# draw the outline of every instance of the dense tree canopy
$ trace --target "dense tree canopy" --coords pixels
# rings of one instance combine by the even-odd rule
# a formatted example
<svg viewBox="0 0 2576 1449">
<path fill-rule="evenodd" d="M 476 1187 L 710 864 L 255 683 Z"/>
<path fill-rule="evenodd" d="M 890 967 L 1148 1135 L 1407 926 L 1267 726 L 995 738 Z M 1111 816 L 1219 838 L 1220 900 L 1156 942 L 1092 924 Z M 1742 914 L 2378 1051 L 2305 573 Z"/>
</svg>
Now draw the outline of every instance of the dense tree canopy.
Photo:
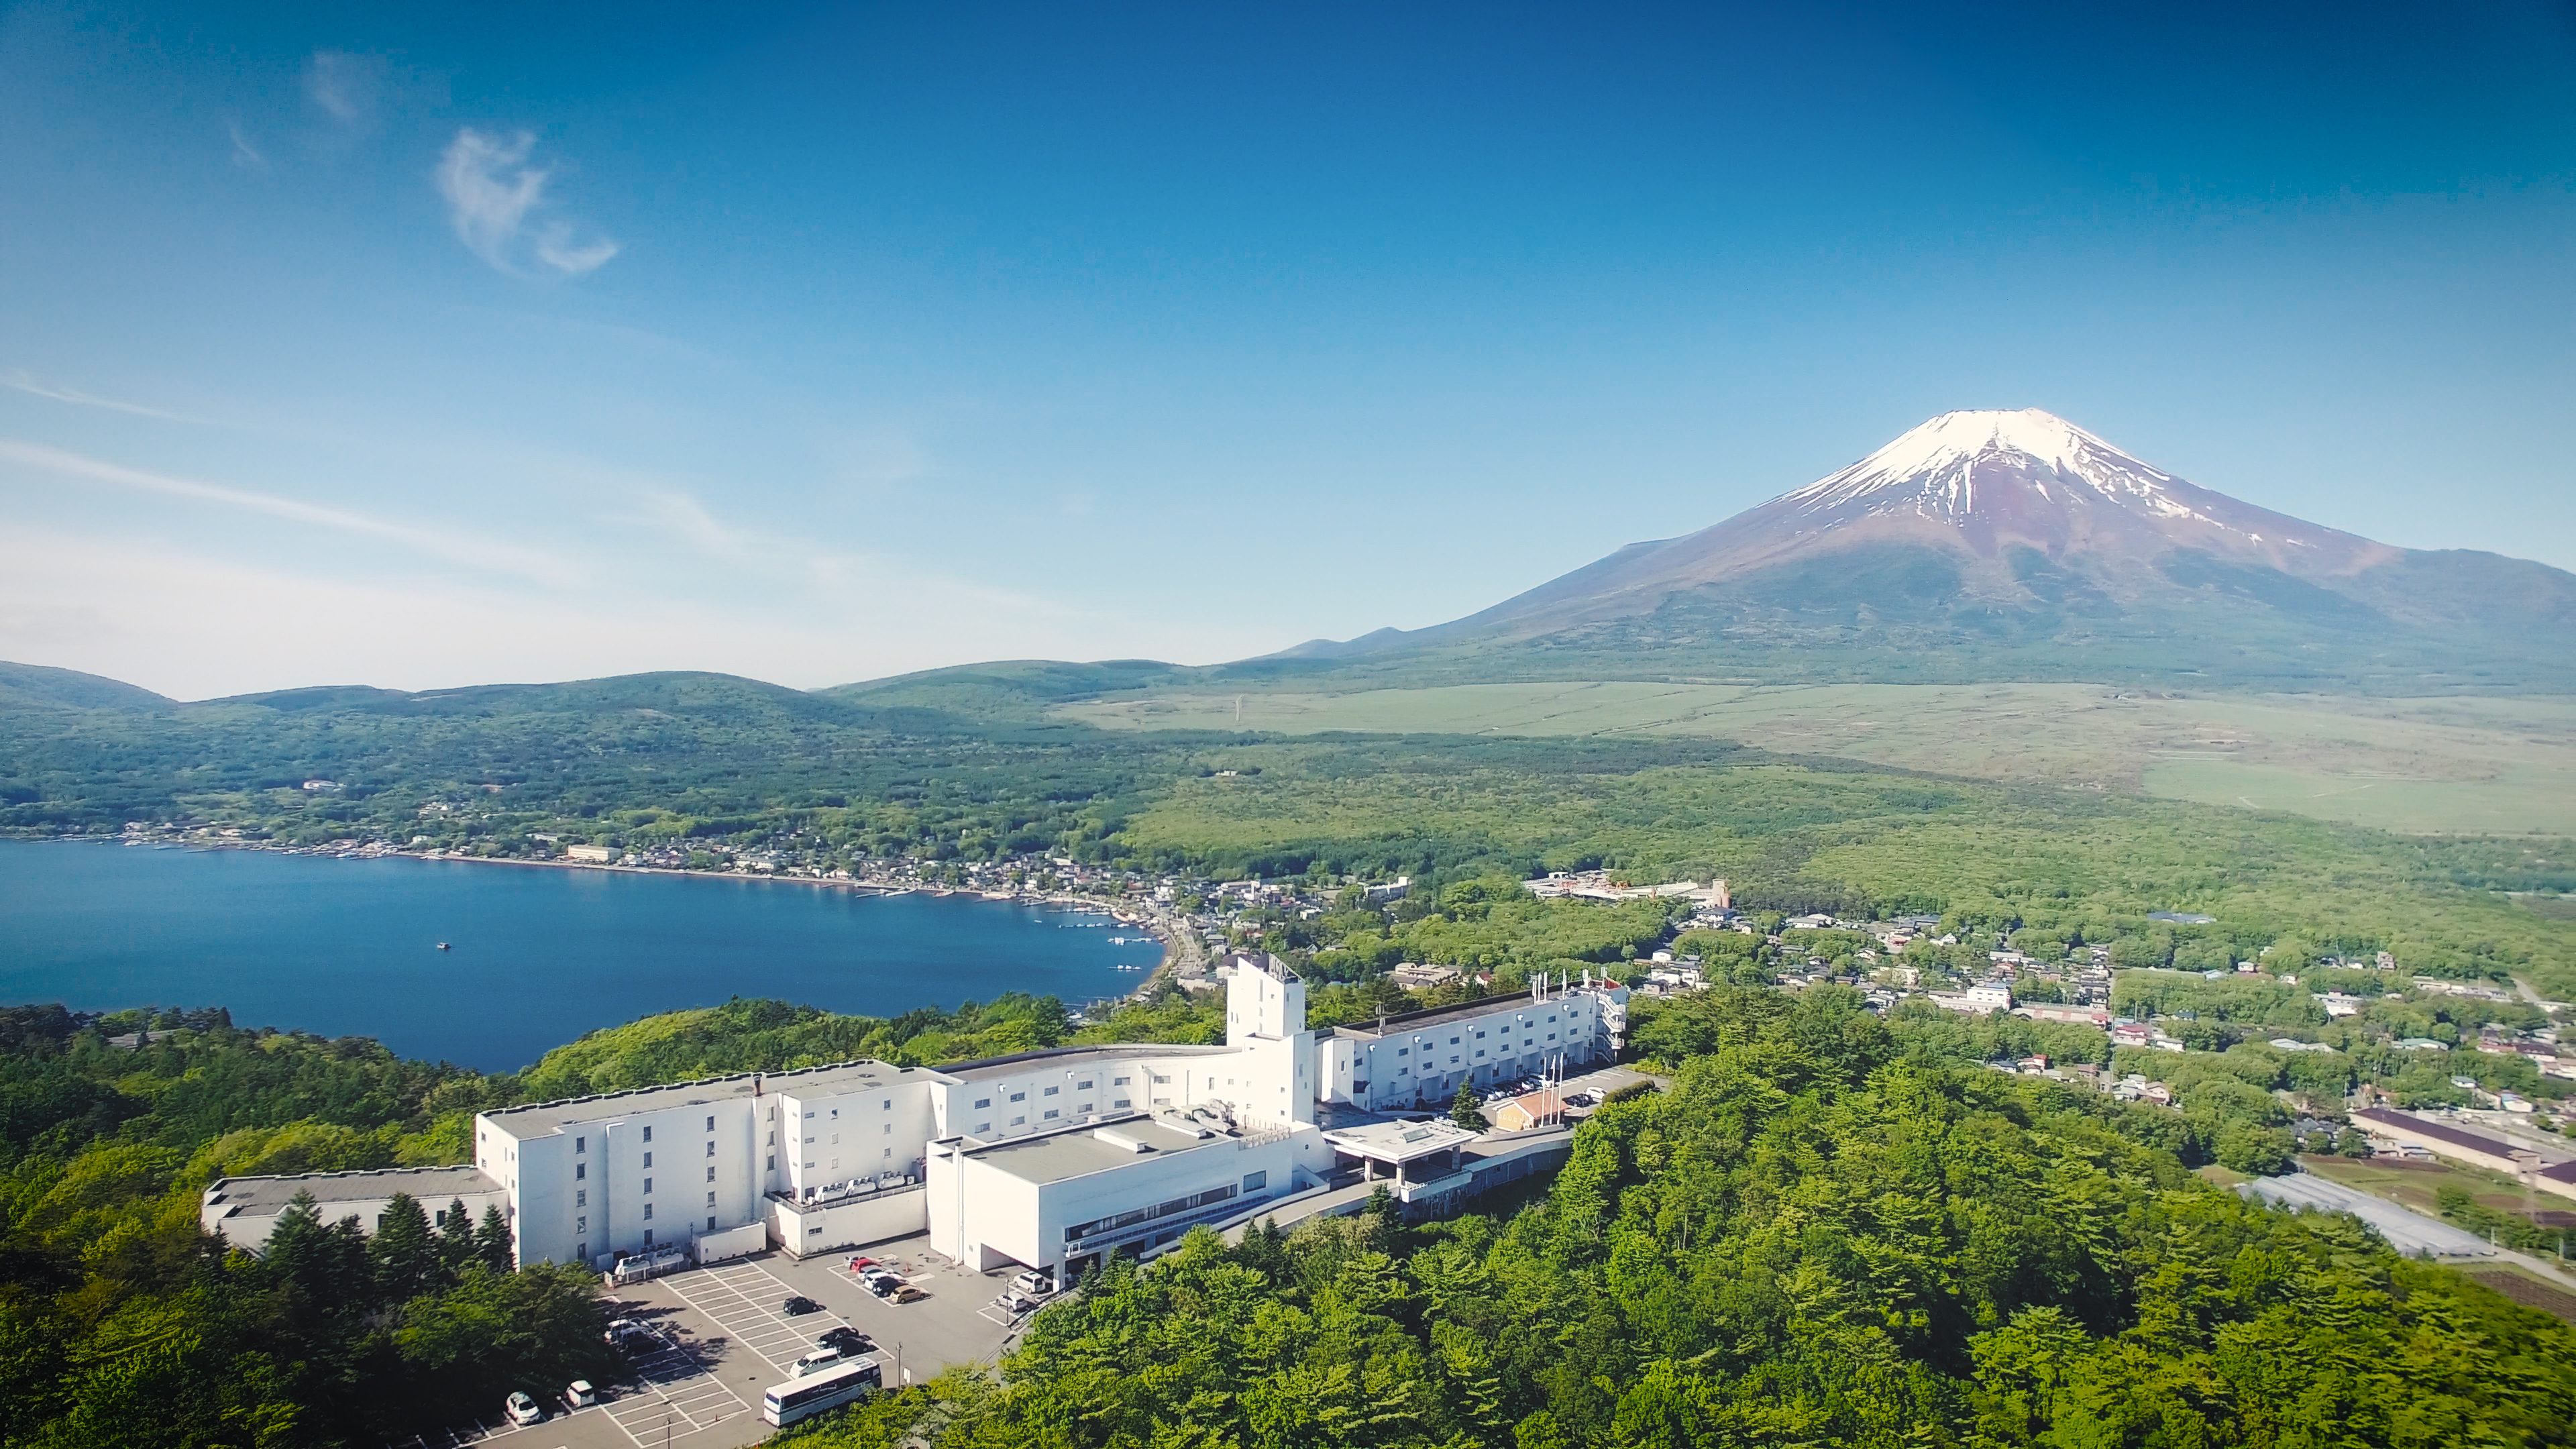
<svg viewBox="0 0 2576 1449">
<path fill-rule="evenodd" d="M 2162 1146 L 2152 1116 L 2052 1082 L 1960 1068 L 1862 1012 L 1848 993 L 1719 991 L 1704 999 L 1710 1050 L 1682 1065 L 1675 1091 L 1610 1104 L 1587 1124 L 1553 1189 L 1523 1210 L 1408 1230 L 1381 1210 L 1223 1241 L 1204 1230 L 1154 1265 L 1113 1264 L 1075 1299 L 1045 1312 L 997 1374 L 956 1373 L 799 1439 L 815 1449 L 892 1445 L 917 1435 L 938 1446 L 1490 1446 L 1907 1445 L 2538 1444 L 2576 1434 L 2576 1331 L 2440 1268 L 2401 1259 L 2349 1220 L 2265 1210 L 2197 1180 Z"/>
</svg>

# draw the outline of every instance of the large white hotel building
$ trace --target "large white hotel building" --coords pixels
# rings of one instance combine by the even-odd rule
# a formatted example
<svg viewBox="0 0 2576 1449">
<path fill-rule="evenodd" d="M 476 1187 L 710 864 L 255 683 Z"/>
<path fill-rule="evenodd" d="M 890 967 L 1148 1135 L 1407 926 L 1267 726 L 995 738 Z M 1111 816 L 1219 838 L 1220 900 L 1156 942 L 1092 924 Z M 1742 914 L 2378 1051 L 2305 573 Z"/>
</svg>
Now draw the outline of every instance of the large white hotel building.
<svg viewBox="0 0 2576 1449">
<path fill-rule="evenodd" d="M 774 1246 L 801 1255 L 926 1231 L 933 1251 L 982 1271 L 1011 1263 L 1077 1275 L 1110 1251 L 1140 1251 L 1319 1182 L 1333 1172 L 1337 1147 L 1317 1122 L 1319 1101 L 1370 1111 L 1446 1103 L 1460 1084 L 1504 1082 L 1557 1062 L 1576 1067 L 1611 1058 L 1624 1028 L 1625 988 L 1587 983 L 1319 1033 L 1306 1029 L 1306 986 L 1278 959 L 1239 955 L 1225 967 L 1229 1031 L 1224 1046 L 1125 1045 L 1053 1049 L 932 1069 L 862 1061 L 775 1074 L 743 1074 L 497 1110 L 477 1116 L 471 1166 L 217 1181 L 206 1190 L 201 1220 L 254 1250 L 296 1191 L 311 1192 L 328 1218 L 355 1213 L 366 1228 L 394 1192 L 407 1192 L 435 1213 L 461 1199 L 470 1214 L 498 1204 L 513 1228 L 519 1259 L 599 1266 L 675 1247 L 709 1258 Z"/>
</svg>

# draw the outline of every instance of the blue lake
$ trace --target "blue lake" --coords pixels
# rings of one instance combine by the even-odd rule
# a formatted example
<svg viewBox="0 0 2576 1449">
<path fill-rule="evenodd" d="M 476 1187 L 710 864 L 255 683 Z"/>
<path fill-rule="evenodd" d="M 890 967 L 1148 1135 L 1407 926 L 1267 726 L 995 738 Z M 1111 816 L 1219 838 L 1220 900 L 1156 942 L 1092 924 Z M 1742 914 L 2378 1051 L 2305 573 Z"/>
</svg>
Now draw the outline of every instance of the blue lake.
<svg viewBox="0 0 2576 1449">
<path fill-rule="evenodd" d="M 77 1011 L 156 1006 L 227 1006 L 236 1024 L 377 1037 L 401 1055 L 512 1071 L 588 1031 L 654 1013 L 760 995 L 873 1016 L 1024 991 L 1079 1003 L 1131 991 L 1141 976 L 1116 969 L 1159 961 L 1160 947 L 1094 917 L 959 897 L 871 897 L 789 881 L 637 874 L 408 859 L 346 860 L 243 851 L 204 852 L 85 843 L 0 842 L 0 1003 L 59 1001 Z"/>
</svg>

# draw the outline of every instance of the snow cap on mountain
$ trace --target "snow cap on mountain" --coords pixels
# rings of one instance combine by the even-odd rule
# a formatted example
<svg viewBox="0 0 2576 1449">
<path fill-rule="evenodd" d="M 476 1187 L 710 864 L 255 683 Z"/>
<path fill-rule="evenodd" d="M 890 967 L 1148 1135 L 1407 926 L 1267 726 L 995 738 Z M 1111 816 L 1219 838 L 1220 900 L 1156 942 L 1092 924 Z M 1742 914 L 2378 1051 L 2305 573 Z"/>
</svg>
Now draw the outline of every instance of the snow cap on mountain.
<svg viewBox="0 0 2576 1449">
<path fill-rule="evenodd" d="M 1857 503 L 1865 513 L 1908 511 L 1955 519 L 1976 512 L 1979 481 L 2000 482 L 2008 474 L 2047 495 L 2047 474 L 2083 486 L 2127 507 L 2179 518 L 2197 514 L 2171 491 L 2178 480 L 2063 419 L 2039 409 L 1958 411 L 1944 414 L 1911 429 L 1864 459 L 1781 499 L 1807 512 L 1842 511 Z"/>
</svg>

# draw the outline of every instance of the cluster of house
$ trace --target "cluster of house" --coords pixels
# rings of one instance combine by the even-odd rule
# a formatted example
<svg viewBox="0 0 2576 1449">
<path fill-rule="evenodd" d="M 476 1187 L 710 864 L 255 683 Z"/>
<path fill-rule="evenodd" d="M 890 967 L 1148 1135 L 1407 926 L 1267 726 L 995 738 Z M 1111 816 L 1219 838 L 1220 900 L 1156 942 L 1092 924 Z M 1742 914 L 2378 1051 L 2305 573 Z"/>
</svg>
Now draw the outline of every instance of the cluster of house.
<svg viewBox="0 0 2576 1449">
<path fill-rule="evenodd" d="M 981 1271 L 1008 1264 L 1076 1276 L 1111 1251 L 1145 1252 L 1177 1240 L 1193 1224 L 1229 1220 L 1330 1179 L 1346 1159 L 1394 1166 L 1400 1199 L 1416 1208 L 1531 1169 L 1518 1148 L 1482 1152 L 1470 1164 L 1442 1145 L 1330 1134 L 1317 1124 L 1319 1103 L 1368 1112 L 1447 1103 L 1464 1084 L 1481 1090 L 1612 1060 L 1626 1030 L 1626 988 L 1592 980 L 1321 1032 L 1306 1027 L 1306 986 L 1280 958 L 1245 954 L 1224 963 L 1228 1036 L 1223 1046 L 1129 1045 L 1052 1049 L 933 1069 L 862 1060 L 777 1074 L 751 1073 L 488 1111 L 475 1118 L 471 1165 L 414 1170 L 219 1179 L 203 1192 L 201 1221 L 255 1251 L 297 1193 L 312 1195 L 328 1219 L 354 1215 L 366 1229 L 398 1191 L 443 1214 L 453 1201 L 475 1216 L 497 1206 L 513 1228 L 519 1262 L 582 1263 L 616 1275 L 622 1263 L 678 1253 L 702 1261 L 776 1246 L 800 1255 L 927 1231 L 932 1250 Z M 1406 1180 L 1404 1167 L 1443 1153 L 1442 1172 Z"/>
</svg>

